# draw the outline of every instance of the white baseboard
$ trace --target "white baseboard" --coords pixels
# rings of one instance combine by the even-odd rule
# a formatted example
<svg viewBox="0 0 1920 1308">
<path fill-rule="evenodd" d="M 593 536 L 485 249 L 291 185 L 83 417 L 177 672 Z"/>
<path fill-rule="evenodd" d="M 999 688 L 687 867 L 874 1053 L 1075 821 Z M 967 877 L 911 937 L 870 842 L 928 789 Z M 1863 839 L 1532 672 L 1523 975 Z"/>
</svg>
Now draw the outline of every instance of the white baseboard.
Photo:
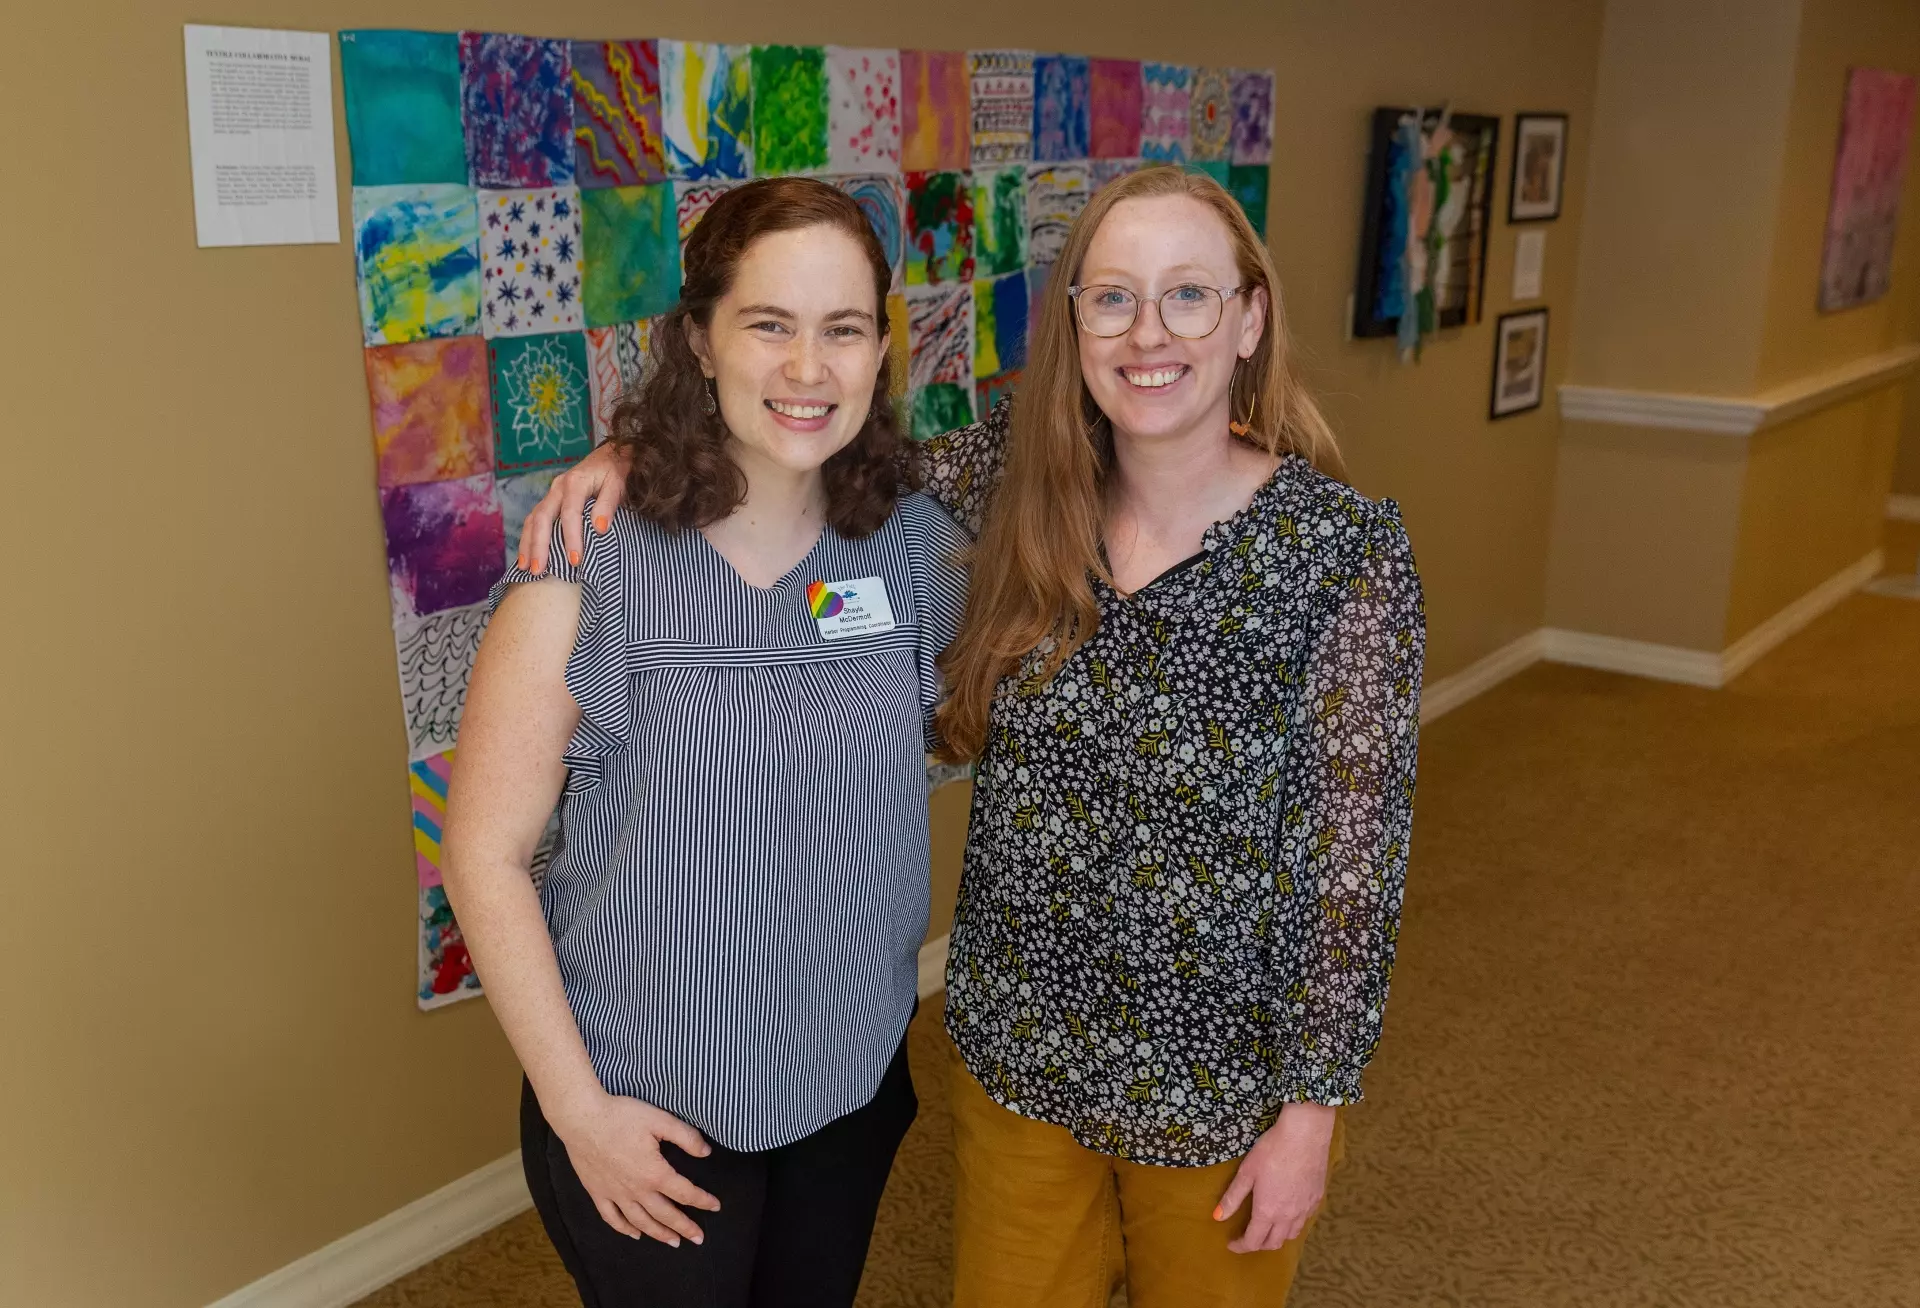
<svg viewBox="0 0 1920 1308">
<path fill-rule="evenodd" d="M 1920 495 L 1891 494 L 1888 498 L 1885 515 L 1889 519 L 1910 522 L 1920 522 Z"/>
<path fill-rule="evenodd" d="M 1540 660 L 1543 648 L 1540 631 L 1534 631 L 1489 654 L 1460 672 L 1422 686 L 1420 718 L 1424 725 L 1459 707 Z"/>
<path fill-rule="evenodd" d="M 1717 653 L 1552 628 L 1542 631 L 1544 655 L 1547 660 L 1708 688 L 1721 688 L 1752 664 L 1877 576 L 1884 565 L 1884 554 L 1878 548 L 1797 599 L 1731 645 Z"/>
<path fill-rule="evenodd" d="M 1722 683 L 1737 676 L 1760 658 L 1872 580 L 1882 571 L 1885 561 L 1883 550 L 1876 548 L 1867 555 L 1819 585 L 1762 623 L 1721 653 Z"/>
<path fill-rule="evenodd" d="M 921 947 L 918 957 L 918 995 L 923 1001 L 945 989 L 945 975 L 951 934 L 944 934 L 936 939 L 928 942 Z"/>
<path fill-rule="evenodd" d="M 531 1207 L 519 1154 L 516 1150 L 219 1300 L 209 1308 L 343 1308 Z"/>
</svg>

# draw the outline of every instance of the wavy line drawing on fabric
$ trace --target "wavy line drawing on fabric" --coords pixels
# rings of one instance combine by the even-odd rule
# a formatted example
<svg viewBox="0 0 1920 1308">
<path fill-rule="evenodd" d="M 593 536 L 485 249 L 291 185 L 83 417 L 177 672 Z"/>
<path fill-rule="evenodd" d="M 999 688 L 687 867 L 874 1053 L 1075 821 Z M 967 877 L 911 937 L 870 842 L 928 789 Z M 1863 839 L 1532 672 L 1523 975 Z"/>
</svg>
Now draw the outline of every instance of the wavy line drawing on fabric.
<svg viewBox="0 0 1920 1308">
<path fill-rule="evenodd" d="M 1190 152 L 1192 136 L 1191 109 L 1193 70 L 1185 66 L 1150 62 L 1142 65 L 1143 100 L 1140 155 L 1145 159 L 1157 162 L 1185 162 Z"/>
<path fill-rule="evenodd" d="M 352 199 L 356 266 L 364 344 L 371 346 L 474 333 L 478 330 L 482 278 L 481 273 L 478 212 L 473 192 L 464 186 L 434 185 L 354 187 Z"/>
<path fill-rule="evenodd" d="M 973 382 L 973 296 L 969 283 L 955 286 L 911 287 L 907 294 L 909 353 L 909 407 L 911 435 L 920 441 L 973 421 Z"/>
<path fill-rule="evenodd" d="M 645 378 L 647 353 L 650 347 L 652 319 L 590 329 L 586 333 L 595 445 L 602 443 L 611 435 L 609 422 L 613 408 L 623 396 L 637 391 Z"/>
<path fill-rule="evenodd" d="M 565 185 L 573 181 L 574 151 L 572 114 L 571 47 L 568 41 L 470 31 L 459 34 L 463 115 L 469 183 L 478 188 L 532 188 Z"/>
<path fill-rule="evenodd" d="M 755 45 L 751 54 L 752 114 L 756 170 L 762 175 L 817 172 L 827 167 L 829 155 L 829 99 L 825 49 L 819 46 Z"/>
<path fill-rule="evenodd" d="M 377 483 L 382 487 L 459 478 L 490 472 L 493 464 L 493 440 L 485 344 L 479 337 L 463 336 L 367 348 L 363 354 L 372 408 Z"/>
<path fill-rule="evenodd" d="M 971 118 L 971 162 L 975 167 L 1022 163 L 1034 158 L 1035 56 L 1028 50 L 989 50 L 968 53 Z"/>
<path fill-rule="evenodd" d="M 724 193 L 740 183 L 734 182 L 683 182 L 675 182 L 676 228 L 684 264 L 684 248 L 687 240 L 708 208 Z"/>
<path fill-rule="evenodd" d="M 1092 189 L 1090 174 L 1086 164 L 1031 164 L 1026 169 L 1026 195 L 1028 230 L 1028 256 L 1031 266 L 1050 267 L 1063 251 L 1069 229 L 1084 207 Z"/>
<path fill-rule="evenodd" d="M 668 170 L 675 179 L 745 179 L 753 174 L 750 46 L 661 40 L 658 47 L 662 93 L 662 119 Z"/>
<path fill-rule="evenodd" d="M 667 174 L 662 129 L 658 42 L 651 40 L 572 43 L 572 79 L 575 182 L 583 188 L 635 185 L 665 180 Z"/>
<path fill-rule="evenodd" d="M 829 91 L 829 154 L 827 167 L 837 173 L 861 173 L 879 170 L 899 171 L 901 155 L 900 51 L 889 49 L 865 49 L 830 46 L 826 48 L 826 68 Z"/>
<path fill-rule="evenodd" d="M 409 744 L 409 760 L 416 762 L 454 747 L 474 659 L 488 619 L 484 604 L 399 620 L 395 626 L 401 693 Z"/>
<path fill-rule="evenodd" d="M 1228 69 L 1203 67 L 1195 70 L 1190 97 L 1190 158 L 1197 161 L 1229 161 L 1231 153 L 1232 98 L 1232 74 Z"/>
<path fill-rule="evenodd" d="M 971 166 L 970 97 L 970 57 L 962 52 L 902 50 L 900 54 L 900 167 L 906 171 L 962 171 Z"/>
<path fill-rule="evenodd" d="M 896 292 L 904 285 L 905 241 L 903 225 L 904 195 L 902 180 L 899 176 L 886 174 L 862 174 L 830 177 L 825 179 L 853 198 L 866 216 L 889 259 L 893 274 L 891 289 Z"/>
</svg>

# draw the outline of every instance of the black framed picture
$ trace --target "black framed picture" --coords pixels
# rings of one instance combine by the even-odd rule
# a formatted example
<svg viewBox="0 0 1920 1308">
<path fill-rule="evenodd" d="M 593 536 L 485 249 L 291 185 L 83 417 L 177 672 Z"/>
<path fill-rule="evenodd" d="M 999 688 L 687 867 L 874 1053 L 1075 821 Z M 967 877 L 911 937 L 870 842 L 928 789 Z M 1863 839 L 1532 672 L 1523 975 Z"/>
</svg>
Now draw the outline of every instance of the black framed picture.
<svg viewBox="0 0 1920 1308">
<path fill-rule="evenodd" d="M 1568 117 L 1565 113 L 1522 113 L 1516 115 L 1515 143 L 1509 201 L 1509 223 L 1553 220 L 1560 217 L 1567 145 Z"/>
<path fill-rule="evenodd" d="M 1431 110 L 1414 119 L 1414 109 L 1385 107 L 1374 110 L 1352 328 L 1356 338 L 1402 335 L 1402 317 L 1415 314 L 1420 339 L 1435 330 L 1479 322 L 1483 311 L 1491 202 L 1501 120 L 1497 117 Z"/>
<path fill-rule="evenodd" d="M 1543 403 L 1548 339 L 1549 310 L 1540 308 L 1501 315 L 1497 322 L 1495 356 L 1489 418 L 1500 419 L 1537 408 Z"/>
</svg>

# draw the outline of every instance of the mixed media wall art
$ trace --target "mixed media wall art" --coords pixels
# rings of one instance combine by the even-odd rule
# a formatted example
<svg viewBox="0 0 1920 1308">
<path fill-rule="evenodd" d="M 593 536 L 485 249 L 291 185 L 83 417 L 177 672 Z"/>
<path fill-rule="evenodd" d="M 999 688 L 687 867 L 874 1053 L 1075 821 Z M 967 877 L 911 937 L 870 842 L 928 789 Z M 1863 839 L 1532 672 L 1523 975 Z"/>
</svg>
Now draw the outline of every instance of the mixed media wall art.
<svg viewBox="0 0 1920 1308">
<path fill-rule="evenodd" d="M 726 44 L 622 35 L 569 41 L 502 33 L 355 30 L 339 33 L 353 174 L 354 259 L 414 821 L 418 899 L 419 1004 L 434 1007 L 480 992 L 438 870 L 446 785 L 489 589 L 520 548 L 520 523 L 560 472 L 610 435 L 615 407 L 645 380 L 653 324 L 678 301 L 686 242 L 718 196 L 754 177 L 805 173 L 837 187 L 859 204 L 894 270 L 886 306 L 892 393 L 918 439 L 967 423 L 1012 392 L 1026 360 L 1028 330 L 1074 219 L 1099 187 L 1150 162 L 1189 163 L 1214 175 L 1263 224 L 1272 123 L 1272 74 L 1023 50 L 937 51 L 784 44 Z"/>
<path fill-rule="evenodd" d="M 1516 114 L 1514 152 L 1509 198 L 1509 222 L 1515 223 L 1550 220 L 1559 217 L 1566 158 L 1568 116 L 1560 113 Z"/>
<path fill-rule="evenodd" d="M 1825 236 L 1819 302 L 1822 312 L 1841 310 L 1876 300 L 1889 291 L 1901 195 L 1904 186 L 1916 93 L 1915 77 L 1881 69 L 1853 68 L 1848 77 Z"/>
<path fill-rule="evenodd" d="M 1478 115 L 1381 107 L 1375 110 L 1353 323 L 1355 337 L 1395 336 L 1404 361 L 1416 359 L 1423 342 L 1437 330 L 1479 321 L 1484 297 L 1486 249 L 1500 119 Z"/>
</svg>

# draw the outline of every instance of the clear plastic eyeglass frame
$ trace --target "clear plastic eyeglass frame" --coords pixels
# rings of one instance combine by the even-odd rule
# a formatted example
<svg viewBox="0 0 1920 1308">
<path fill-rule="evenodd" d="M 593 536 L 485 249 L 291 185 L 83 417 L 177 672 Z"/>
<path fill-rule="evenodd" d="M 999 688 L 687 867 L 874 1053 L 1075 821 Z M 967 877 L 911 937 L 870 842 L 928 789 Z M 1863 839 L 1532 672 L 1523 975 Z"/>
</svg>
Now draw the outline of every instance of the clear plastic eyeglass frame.
<svg viewBox="0 0 1920 1308">
<path fill-rule="evenodd" d="M 1170 334 L 1186 339 L 1203 339 L 1217 329 L 1223 317 L 1226 301 L 1246 291 L 1244 286 L 1216 287 L 1187 283 L 1172 287 L 1155 297 L 1158 319 Z M 1066 293 L 1074 301 L 1076 320 L 1084 331 L 1101 338 L 1119 337 L 1131 330 L 1137 319 L 1142 298 L 1125 286 L 1103 285 L 1069 286 Z M 1109 292 L 1125 298 L 1106 311 L 1099 307 L 1100 297 Z M 1204 293 L 1199 299 L 1183 302 L 1175 301 L 1169 312 L 1169 297 L 1195 291 Z"/>
</svg>

